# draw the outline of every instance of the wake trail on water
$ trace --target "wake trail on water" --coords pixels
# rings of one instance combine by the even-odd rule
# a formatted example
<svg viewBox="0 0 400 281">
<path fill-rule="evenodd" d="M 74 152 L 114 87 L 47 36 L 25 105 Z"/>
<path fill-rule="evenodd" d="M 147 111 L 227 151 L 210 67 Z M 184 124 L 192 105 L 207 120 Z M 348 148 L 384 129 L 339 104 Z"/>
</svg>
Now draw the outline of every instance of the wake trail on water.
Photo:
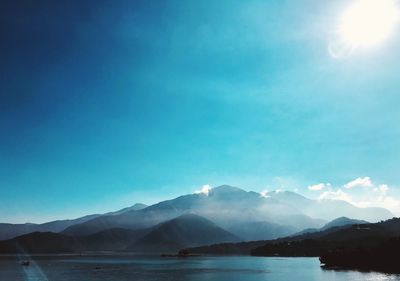
<svg viewBox="0 0 400 281">
<path fill-rule="evenodd" d="M 49 281 L 47 277 L 40 267 L 29 255 L 25 254 L 26 255 L 19 255 L 18 257 L 18 261 L 20 264 L 24 261 L 27 260 L 31 263 L 30 264 L 29 266 L 22 266 L 23 268 L 23 272 L 25 277 L 25 281 Z"/>
</svg>

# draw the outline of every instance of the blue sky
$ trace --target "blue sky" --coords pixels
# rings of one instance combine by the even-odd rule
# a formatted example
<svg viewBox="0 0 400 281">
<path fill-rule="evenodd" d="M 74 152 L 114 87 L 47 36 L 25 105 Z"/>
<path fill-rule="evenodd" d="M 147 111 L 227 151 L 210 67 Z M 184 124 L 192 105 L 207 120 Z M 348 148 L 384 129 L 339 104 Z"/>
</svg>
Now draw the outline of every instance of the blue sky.
<svg viewBox="0 0 400 281">
<path fill-rule="evenodd" d="M 16 222 L 33 221 L 39 222 L 57 218 L 70 218 L 89 213 L 110 211 L 140 202 L 150 203 L 195 191 L 203 185 L 229 184 L 257 191 L 281 188 L 293 190 L 317 198 L 325 192 L 346 190 L 345 184 L 358 178 L 362 179 L 360 186 L 379 189 L 381 185 L 387 185 L 395 201 L 400 183 L 398 172 L 400 153 L 400 128 L 397 124 L 400 119 L 400 82 L 398 78 L 400 39 L 397 28 L 390 38 L 375 48 L 360 48 L 341 58 L 333 58 L 327 50 L 333 39 L 339 17 L 349 4 L 346 0 L 328 1 L 309 0 L 303 1 L 100 1 L 21 1 L 3 1 L 0 5 L 1 33 L 0 120 L 0 220 Z M 317 194 L 307 188 L 320 183 L 328 184 Z M 368 184 L 366 176 L 374 183 Z"/>
</svg>

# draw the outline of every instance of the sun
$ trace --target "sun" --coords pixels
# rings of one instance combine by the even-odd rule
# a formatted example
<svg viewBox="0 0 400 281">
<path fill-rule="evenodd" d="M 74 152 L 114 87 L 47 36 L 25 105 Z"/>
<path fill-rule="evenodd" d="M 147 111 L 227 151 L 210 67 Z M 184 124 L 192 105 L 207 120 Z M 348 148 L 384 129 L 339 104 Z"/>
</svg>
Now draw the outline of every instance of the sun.
<svg viewBox="0 0 400 281">
<path fill-rule="evenodd" d="M 400 18 L 400 13 L 395 1 L 393 0 L 356 0 L 344 13 L 340 19 L 339 30 L 339 34 L 344 43 L 351 48 L 366 47 L 372 47 L 384 41 L 393 31 Z"/>
</svg>

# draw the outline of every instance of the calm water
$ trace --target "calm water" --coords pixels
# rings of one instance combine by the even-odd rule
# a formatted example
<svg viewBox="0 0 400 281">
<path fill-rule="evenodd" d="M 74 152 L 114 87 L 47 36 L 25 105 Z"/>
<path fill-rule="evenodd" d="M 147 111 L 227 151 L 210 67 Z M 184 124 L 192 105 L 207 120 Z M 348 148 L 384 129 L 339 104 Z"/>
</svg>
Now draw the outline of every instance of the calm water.
<svg viewBox="0 0 400 281">
<path fill-rule="evenodd" d="M 112 281 L 142 280 L 147 281 L 159 280 L 172 281 L 257 281 L 269 280 L 273 281 L 290 280 L 303 281 L 319 280 L 323 281 L 336 280 L 361 280 L 365 281 L 372 280 L 400 280 L 400 275 L 395 275 L 372 272 L 344 271 L 327 270 L 320 267 L 318 259 L 314 258 L 269 258 L 247 257 L 200 257 L 184 259 L 180 258 L 163 258 L 148 256 L 86 256 L 82 257 L 64 256 L 56 257 L 34 257 L 32 265 L 28 267 L 22 267 L 16 257 L 0 257 L 0 281 L 99 281 L 103 280 Z"/>
</svg>

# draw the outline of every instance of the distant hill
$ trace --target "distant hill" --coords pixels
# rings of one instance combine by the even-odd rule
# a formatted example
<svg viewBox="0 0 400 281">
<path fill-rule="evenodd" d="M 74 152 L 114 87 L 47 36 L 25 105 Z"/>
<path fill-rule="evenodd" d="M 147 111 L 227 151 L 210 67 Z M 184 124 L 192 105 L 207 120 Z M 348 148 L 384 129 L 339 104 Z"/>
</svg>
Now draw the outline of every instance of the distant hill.
<svg viewBox="0 0 400 281">
<path fill-rule="evenodd" d="M 322 227 L 321 228 L 317 228 L 305 229 L 299 232 L 292 235 L 290 236 L 293 237 L 302 237 L 302 235 L 306 235 L 308 234 L 320 232 L 325 230 L 334 231 L 339 230 L 337 229 L 357 224 L 368 224 L 369 222 L 362 220 L 351 219 L 346 217 L 340 217 L 329 222 Z"/>
<path fill-rule="evenodd" d="M 242 241 L 247 241 L 266 240 L 275 239 L 281 237 L 287 236 L 296 232 L 297 228 L 293 227 L 294 226 L 281 225 L 273 223 L 263 221 L 261 222 L 247 222 L 237 224 L 228 228 L 227 230 L 239 237 L 240 237 Z"/>
<path fill-rule="evenodd" d="M 318 218 L 330 221 L 339 217 L 350 217 L 354 219 L 364 220 L 372 222 L 376 222 L 394 217 L 392 213 L 386 209 L 376 207 L 360 208 L 342 200 L 333 200 L 329 199 L 319 200 L 311 200 L 299 194 L 289 191 L 274 191 L 266 194 L 269 197 L 296 208 L 301 212 L 306 215 L 313 218 Z"/>
<path fill-rule="evenodd" d="M 196 254 L 217 255 L 250 255 L 252 250 L 258 247 L 263 246 L 271 240 L 261 240 L 259 241 L 252 241 L 233 243 L 218 243 L 210 245 L 205 245 L 194 247 L 189 247 L 181 248 L 186 250 L 190 253 Z"/>
<path fill-rule="evenodd" d="M 72 225 L 86 222 L 99 216 L 101 216 L 97 214 L 93 215 L 90 215 L 75 219 L 69 220 L 59 220 L 41 224 L 25 223 L 27 224 L 20 224 L 0 223 L 0 240 L 4 240 L 9 239 L 29 233 L 36 232 L 60 232 Z"/>
<path fill-rule="evenodd" d="M 179 217 L 150 228 L 137 230 L 115 228 L 84 236 L 71 236 L 58 233 L 44 232 L 36 232 L 24 235 L 8 240 L 0 241 L 0 254 L 23 253 L 51 254 L 60 253 L 78 253 L 92 251 L 122 251 L 147 252 L 176 251 L 185 247 L 224 242 L 236 242 L 240 239 L 206 219 L 196 215 L 190 214 L 186 214 Z"/>
<path fill-rule="evenodd" d="M 285 255 L 292 256 L 318 256 L 323 252 L 336 249 L 345 249 L 352 250 L 361 247 L 373 248 L 383 241 L 400 235 L 400 218 L 395 218 L 383 222 L 370 224 L 358 224 L 354 225 L 330 228 L 322 231 L 274 240 L 269 242 L 262 246 L 252 250 L 252 254 L 258 256 Z"/>
<path fill-rule="evenodd" d="M 143 237 L 139 239 L 126 249 L 129 251 L 142 252 L 149 252 L 172 251 L 174 252 L 182 248 L 214 243 L 227 242 L 235 242 L 240 240 L 237 237 L 225 230 L 219 227 L 212 222 L 202 217 L 192 214 L 186 214 L 179 217 L 161 224 L 152 231 Z"/>
<path fill-rule="evenodd" d="M 113 229 L 109 229 L 93 234 L 85 236 L 70 236 L 58 233 L 46 232 L 35 232 L 16 237 L 8 240 L 0 241 L 0 254 L 28 253 L 47 254 L 56 254 L 89 252 L 108 251 L 122 251 L 124 250 L 135 241 L 153 230 L 151 228 L 147 229 L 136 230 L 122 229 L 115 228 Z"/>
<path fill-rule="evenodd" d="M 84 223 L 93 219 L 104 216 L 100 214 L 94 214 L 81 217 L 76 219 L 64 220 L 58 220 L 40 224 L 28 223 L 22 224 L 0 223 L 0 240 L 5 240 L 9 239 L 26 234 L 34 232 L 61 232 L 67 228 L 74 225 Z M 132 206 L 115 212 L 111 212 L 104 215 L 119 215 L 125 212 L 133 210 L 139 210 L 148 206 L 138 203 Z"/>
<path fill-rule="evenodd" d="M 351 219 L 346 217 L 340 217 L 338 218 L 333 220 L 323 226 L 320 230 L 324 230 L 329 229 L 335 227 L 341 227 L 351 225 L 362 224 L 366 224 L 370 223 L 364 220 Z"/>
<path fill-rule="evenodd" d="M 67 236 L 56 233 L 46 232 L 36 232 L 27 234 L 14 238 L 10 240 L 0 241 L 0 253 L 3 254 L 26 253 L 39 254 L 46 253 L 50 254 L 61 253 L 74 253 L 79 252 L 83 250 L 82 246 L 76 238 Z"/>
<path fill-rule="evenodd" d="M 258 248 L 271 243 L 275 244 L 282 243 L 291 243 L 296 241 L 300 241 L 310 239 L 317 239 L 321 237 L 325 236 L 333 232 L 350 227 L 355 224 L 368 224 L 364 221 L 350 219 L 345 217 L 341 217 L 334 220 L 328 223 L 319 229 L 307 229 L 296 234 L 272 240 L 258 240 L 246 242 L 234 243 L 223 243 L 219 244 L 196 247 L 188 249 L 191 253 L 213 254 L 222 255 L 230 255 L 234 254 L 249 255 L 253 249 Z"/>
<path fill-rule="evenodd" d="M 74 237 L 79 243 L 85 251 L 122 251 L 124 250 L 135 241 L 148 233 L 152 230 L 151 228 L 147 229 L 134 230 L 118 228 L 112 228 L 114 229 L 109 229 L 93 234 L 91 234 L 86 236 Z"/>
</svg>

